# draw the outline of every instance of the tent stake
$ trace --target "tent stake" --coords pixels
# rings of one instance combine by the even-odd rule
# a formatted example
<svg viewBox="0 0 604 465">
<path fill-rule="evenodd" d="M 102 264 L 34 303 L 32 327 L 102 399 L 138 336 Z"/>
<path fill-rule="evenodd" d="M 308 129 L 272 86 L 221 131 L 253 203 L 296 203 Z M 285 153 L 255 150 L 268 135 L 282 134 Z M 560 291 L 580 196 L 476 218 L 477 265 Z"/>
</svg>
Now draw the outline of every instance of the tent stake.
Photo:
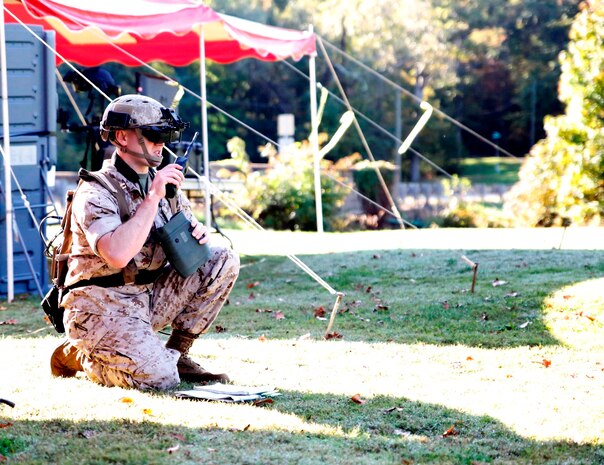
<svg viewBox="0 0 604 465">
<path fill-rule="evenodd" d="M 329 322 L 325 333 L 325 337 L 326 339 L 333 325 L 335 318 L 338 309 L 344 294 L 343 292 L 337 292 L 336 295 L 336 300 L 331 313 Z"/>
<path fill-rule="evenodd" d="M 474 293 L 477 274 L 478 265 L 479 264 L 474 262 L 469 259 L 464 255 L 460 256 L 464 262 L 465 261 L 473 270 L 473 275 L 471 287 L 471 293 Z"/>
</svg>

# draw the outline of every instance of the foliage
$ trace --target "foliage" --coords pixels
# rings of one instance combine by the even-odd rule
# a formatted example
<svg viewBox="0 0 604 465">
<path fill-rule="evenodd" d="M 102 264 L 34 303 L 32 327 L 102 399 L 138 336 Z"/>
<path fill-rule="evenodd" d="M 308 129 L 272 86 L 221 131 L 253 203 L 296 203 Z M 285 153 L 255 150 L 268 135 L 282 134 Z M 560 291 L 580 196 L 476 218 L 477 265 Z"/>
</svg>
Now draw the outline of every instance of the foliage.
<svg viewBox="0 0 604 465">
<path fill-rule="evenodd" d="M 479 203 L 460 202 L 454 205 L 452 205 L 434 220 L 434 224 L 440 227 L 463 228 L 494 228 L 507 227 L 511 224 L 509 218 L 497 208 Z"/>
<path fill-rule="evenodd" d="M 449 205 L 438 219 L 437 224 L 442 227 L 460 227 L 464 228 L 473 227 L 477 227 L 475 220 L 476 212 L 475 208 L 467 203 L 463 198 L 471 186 L 471 182 L 466 178 L 461 178 L 455 175 L 450 179 L 446 179 L 441 182 L 443 189 L 443 195 L 449 198 Z M 458 200 L 459 196 L 463 200 Z"/>
<path fill-rule="evenodd" d="M 604 137 L 602 130 L 604 119 L 604 41 L 604 5 L 601 1 L 584 2 L 572 26 L 568 50 L 561 55 L 562 73 L 559 89 L 559 97 L 566 105 L 566 113 L 562 116 L 545 118 L 547 137 L 534 146 L 519 173 L 520 182 L 513 187 L 507 206 L 520 223 L 543 226 L 576 224 L 580 225 L 601 223 L 604 216 Z"/>
<path fill-rule="evenodd" d="M 280 230 L 284 229 L 297 230 L 316 230 L 316 214 L 314 170 L 313 154 L 310 146 L 306 141 L 290 147 L 279 153 L 269 152 L 269 163 L 265 170 L 250 173 L 246 179 L 246 192 L 239 200 L 241 206 L 264 227 Z M 346 193 L 342 185 L 337 182 L 341 178 L 330 161 L 322 160 L 321 192 L 322 208 L 325 229 L 329 230 L 337 209 L 342 205 Z"/>
<path fill-rule="evenodd" d="M 374 202 L 388 209 L 389 204 L 386 195 L 380 182 L 376 171 L 379 171 L 388 187 L 392 184 L 395 168 L 392 163 L 380 160 L 373 162 L 366 159 L 355 164 L 352 171 L 353 175 L 353 179 L 357 189 L 362 195 Z M 382 209 L 363 198 L 362 203 L 365 213 L 374 215 L 382 212 Z"/>
<path fill-rule="evenodd" d="M 554 91 L 560 73 L 555 58 L 567 43 L 568 20 L 576 11 L 578 0 L 489 0 L 453 2 L 449 0 L 405 0 L 398 2 L 379 0 L 308 0 L 268 2 L 259 0 L 214 0 L 207 3 L 218 11 L 259 22 L 306 30 L 311 23 L 321 39 L 327 41 L 327 51 L 349 100 L 368 120 L 359 120 L 375 159 L 392 160 L 398 142 L 391 137 L 399 116 L 401 120 L 400 140 L 411 130 L 419 115 L 418 103 L 422 98 L 489 140 L 495 130 L 502 134 L 501 145 L 514 153 L 526 153 L 534 138 L 543 135 L 541 117 L 561 111 Z M 226 142 L 234 137 L 241 137 L 251 149 L 277 139 L 277 116 L 281 113 L 294 113 L 296 122 L 295 140 L 306 140 L 310 131 L 308 61 L 268 63 L 249 59 L 227 65 L 208 63 L 209 149 L 211 161 L 227 158 Z M 475 136 L 436 113 L 414 143 L 416 150 L 450 173 L 456 172 L 456 160 L 468 154 L 490 155 L 493 149 Z M 318 81 L 332 93 L 325 110 L 320 130 L 333 133 L 345 108 L 334 79 L 319 46 L 317 73 Z M 71 134 L 60 141 L 59 169 L 77 169 L 84 147 L 82 135 Z M 199 64 L 176 68 L 153 62 L 155 67 L 196 93 L 199 88 Z M 201 126 L 201 103 L 188 92 L 180 102 L 179 113 L 197 129 Z M 125 91 L 135 90 L 135 72 L 150 72 L 145 68 L 125 68 L 111 62 L 106 65 Z M 349 131 L 329 156 L 332 161 L 363 149 L 354 131 Z M 418 158 L 412 151 L 402 161 L 402 177 L 407 177 L 411 171 L 410 162 Z M 437 173 L 429 163 L 421 163 L 423 177 L 432 177 Z M 346 52 L 381 75 L 377 76 L 347 57 Z M 249 154 L 252 163 L 262 161 L 254 149 Z M 382 76 L 390 80 L 397 88 L 384 84 Z M 403 104 L 399 111 L 396 102 L 400 98 Z M 61 102 L 67 101 L 59 89 Z"/>
</svg>

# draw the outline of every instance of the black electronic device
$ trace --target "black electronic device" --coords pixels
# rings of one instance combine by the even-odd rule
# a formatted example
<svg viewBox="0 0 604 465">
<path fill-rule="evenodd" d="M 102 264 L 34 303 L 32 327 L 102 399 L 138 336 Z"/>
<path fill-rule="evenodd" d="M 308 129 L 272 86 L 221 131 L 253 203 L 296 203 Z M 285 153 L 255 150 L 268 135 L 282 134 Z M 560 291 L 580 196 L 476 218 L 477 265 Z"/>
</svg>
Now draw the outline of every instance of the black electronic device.
<svg viewBox="0 0 604 465">
<path fill-rule="evenodd" d="M 197 138 L 199 133 L 196 131 L 191 141 L 188 146 L 183 155 L 177 157 L 174 163 L 177 164 L 183 168 L 183 174 L 186 174 L 186 166 L 192 149 L 194 145 L 194 143 Z M 166 184 L 166 198 L 170 199 L 174 197 L 176 193 L 176 186 L 173 184 Z"/>
<path fill-rule="evenodd" d="M 173 267 L 181 276 L 186 277 L 190 276 L 210 258 L 211 252 L 208 243 L 201 244 L 191 235 L 192 227 L 190 222 L 182 211 L 171 218 L 167 224 L 156 230 L 156 235 L 159 240 L 170 263 Z"/>
</svg>

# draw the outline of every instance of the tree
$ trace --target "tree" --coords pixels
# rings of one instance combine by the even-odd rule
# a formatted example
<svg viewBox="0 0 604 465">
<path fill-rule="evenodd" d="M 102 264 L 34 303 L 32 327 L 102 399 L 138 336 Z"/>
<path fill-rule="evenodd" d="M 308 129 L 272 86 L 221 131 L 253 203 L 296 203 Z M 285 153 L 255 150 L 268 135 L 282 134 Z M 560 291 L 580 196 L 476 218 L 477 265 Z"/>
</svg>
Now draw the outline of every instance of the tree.
<svg viewBox="0 0 604 465">
<path fill-rule="evenodd" d="M 568 49 L 560 55 L 562 71 L 559 87 L 559 98 L 566 106 L 565 114 L 556 117 L 550 116 L 545 119 L 545 128 L 547 136 L 533 147 L 520 172 L 520 181 L 514 186 L 507 206 L 523 224 L 546 226 L 576 224 L 581 225 L 601 223 L 604 217 L 604 135 L 602 131 L 604 124 L 604 4 L 598 0 L 584 1 L 572 25 Z"/>
</svg>

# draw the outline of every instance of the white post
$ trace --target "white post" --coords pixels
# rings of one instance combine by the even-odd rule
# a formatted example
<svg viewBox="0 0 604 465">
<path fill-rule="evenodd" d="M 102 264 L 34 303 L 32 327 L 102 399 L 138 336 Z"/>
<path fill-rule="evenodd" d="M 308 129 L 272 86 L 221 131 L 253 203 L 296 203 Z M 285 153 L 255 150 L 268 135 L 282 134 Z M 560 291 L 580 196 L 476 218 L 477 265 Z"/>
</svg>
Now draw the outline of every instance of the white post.
<svg viewBox="0 0 604 465">
<path fill-rule="evenodd" d="M 311 132 L 310 137 L 311 148 L 313 153 L 314 165 L 314 180 L 315 196 L 316 214 L 317 232 L 323 233 L 323 223 L 322 200 L 321 188 L 320 165 L 320 158 L 318 140 L 318 117 L 317 112 L 316 81 L 316 72 L 315 57 L 311 55 L 309 61 L 310 91 Z M 313 32 L 313 27 L 311 24 L 308 31 Z"/>
<path fill-rule="evenodd" d="M 0 71 L 2 83 L 1 87 L 2 103 L 3 131 L 4 140 L 3 144 L 4 156 L 4 175 L 5 205 L 6 219 L 5 223 L 6 229 L 6 252 L 7 274 L 7 301 L 11 303 L 14 298 L 14 281 L 13 258 L 13 222 L 12 199 L 11 172 L 10 143 L 9 108 L 8 95 L 8 88 L 7 83 L 8 79 L 6 49 L 6 33 L 4 19 L 4 11 L 0 15 Z"/>
<path fill-rule="evenodd" d="M 204 25 L 200 24 L 200 82 L 202 102 L 201 103 L 202 134 L 203 152 L 203 159 L 205 183 L 205 223 L 207 228 L 211 229 L 211 203 L 210 180 L 209 158 L 208 135 L 207 106 L 206 73 L 205 58 L 205 44 Z"/>
</svg>

